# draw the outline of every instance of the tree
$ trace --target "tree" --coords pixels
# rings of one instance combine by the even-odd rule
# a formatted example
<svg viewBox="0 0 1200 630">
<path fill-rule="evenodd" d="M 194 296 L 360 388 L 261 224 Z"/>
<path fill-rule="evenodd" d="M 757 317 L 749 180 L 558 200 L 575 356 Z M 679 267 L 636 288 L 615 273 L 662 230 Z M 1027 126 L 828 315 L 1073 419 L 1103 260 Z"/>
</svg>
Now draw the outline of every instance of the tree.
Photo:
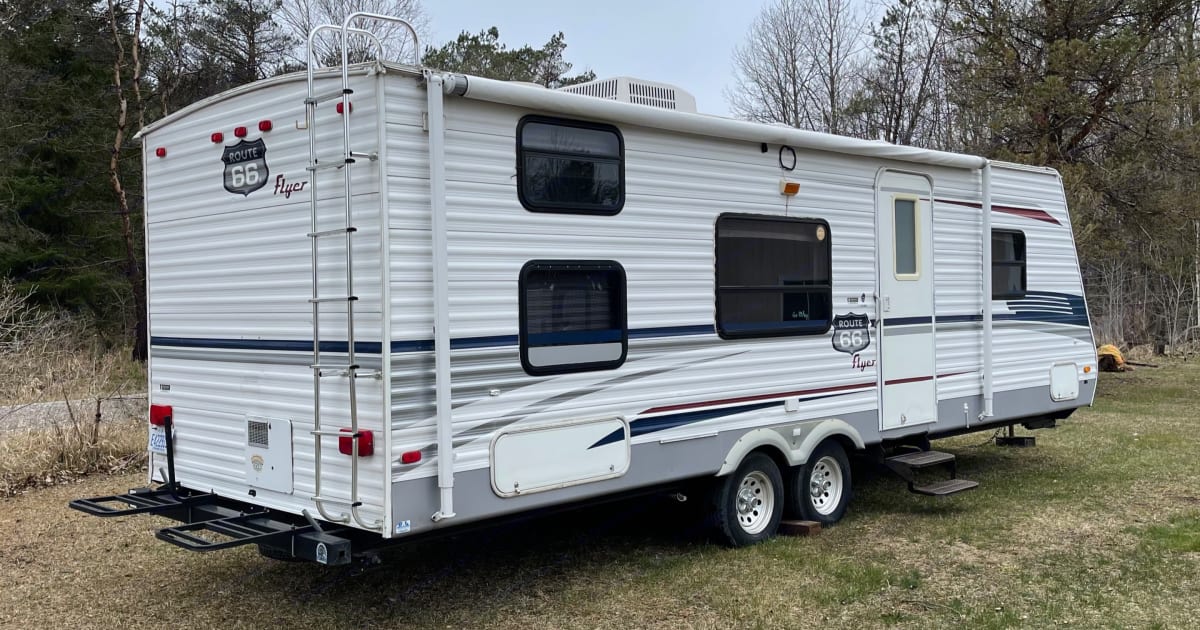
<svg viewBox="0 0 1200 630">
<path fill-rule="evenodd" d="M 848 0 L 775 0 L 764 8 L 753 24 L 746 42 L 734 51 L 735 90 L 727 95 L 734 114 L 757 122 L 780 122 L 796 127 L 838 133 L 846 132 L 846 111 L 860 79 L 863 47 L 863 19 Z"/>
<path fill-rule="evenodd" d="M 220 69 L 220 82 L 209 86 L 212 93 L 272 76 L 282 69 L 287 56 L 298 42 L 285 33 L 275 18 L 282 5 L 282 0 L 200 0 L 198 18 L 189 34 L 204 55 Z"/>
<path fill-rule="evenodd" d="M 528 45 L 515 49 L 509 49 L 499 41 L 499 31 L 495 26 L 474 35 L 463 31 L 455 41 L 446 44 L 439 48 L 427 48 L 421 62 L 426 66 L 496 79 L 537 83 L 550 88 L 555 88 L 594 80 L 595 74 L 589 70 L 574 76 L 565 76 L 574 66 L 565 60 L 564 53 L 567 46 L 563 32 L 556 33 L 542 48 L 535 49 Z"/>
<path fill-rule="evenodd" d="M 877 137 L 892 143 L 949 149 L 952 142 L 949 131 L 951 115 L 945 106 L 944 46 L 949 23 L 949 4 L 935 0 L 900 0 L 886 9 L 878 25 L 872 28 L 874 58 L 865 71 L 860 89 L 852 101 L 848 113 L 856 118 L 854 135 L 872 138 Z"/>
<path fill-rule="evenodd" d="M 306 64 L 307 38 L 314 27 L 326 24 L 341 25 L 349 13 L 366 12 L 397 17 L 408 21 L 422 38 L 427 31 L 428 21 L 419 0 L 353 0 L 346 2 L 339 0 L 284 0 L 279 13 L 280 20 L 297 46 L 289 57 L 302 67 Z M 365 19 L 352 26 L 370 31 L 378 37 L 383 46 L 383 55 L 385 59 L 407 61 L 414 58 L 414 43 L 407 29 L 395 22 L 370 19 Z M 324 33 L 314 43 L 314 54 L 319 63 L 330 65 L 340 64 L 340 34 Z M 375 58 L 376 54 L 366 37 L 351 36 L 348 56 L 352 62 Z"/>
</svg>

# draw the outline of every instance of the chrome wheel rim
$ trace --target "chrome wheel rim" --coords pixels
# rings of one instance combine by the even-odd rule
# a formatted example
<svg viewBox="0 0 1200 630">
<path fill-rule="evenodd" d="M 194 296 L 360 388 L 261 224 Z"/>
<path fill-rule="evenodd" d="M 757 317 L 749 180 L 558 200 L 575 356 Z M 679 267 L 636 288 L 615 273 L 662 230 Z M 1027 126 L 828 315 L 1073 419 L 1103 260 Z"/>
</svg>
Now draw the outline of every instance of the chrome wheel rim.
<svg viewBox="0 0 1200 630">
<path fill-rule="evenodd" d="M 829 515 L 835 511 L 840 503 L 844 487 L 844 476 L 841 466 L 837 460 L 830 456 L 823 456 L 812 467 L 809 480 L 809 487 L 810 499 L 812 506 L 817 513 L 824 516 Z"/>
<path fill-rule="evenodd" d="M 767 475 L 760 471 L 752 471 L 745 476 L 739 485 L 735 498 L 737 515 L 739 524 L 745 532 L 752 535 L 757 534 L 765 530 L 773 515 L 775 503 L 775 489 Z"/>
</svg>

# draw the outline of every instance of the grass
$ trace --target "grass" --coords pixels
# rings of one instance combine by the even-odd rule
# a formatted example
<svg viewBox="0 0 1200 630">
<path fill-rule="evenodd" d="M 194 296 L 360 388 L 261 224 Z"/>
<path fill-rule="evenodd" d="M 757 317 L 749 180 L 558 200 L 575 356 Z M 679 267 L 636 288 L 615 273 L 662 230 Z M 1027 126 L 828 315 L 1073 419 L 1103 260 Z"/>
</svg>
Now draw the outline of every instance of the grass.
<svg viewBox="0 0 1200 630">
<path fill-rule="evenodd" d="M 152 532 L 167 522 L 142 516 L 103 521 L 66 510 L 69 498 L 107 493 L 143 483 L 142 475 L 98 476 L 0 501 L 0 529 L 8 538 L 0 555 L 0 627 L 173 627 L 278 627 L 725 628 L 1021 627 L 1186 628 L 1200 617 L 1200 438 L 1194 406 L 1200 386 L 1200 364 L 1178 363 L 1155 370 L 1103 375 L 1096 407 L 1081 410 L 1054 430 L 1038 432 L 1034 449 L 1002 449 L 982 444 L 987 435 L 976 434 L 939 442 L 937 447 L 958 454 L 962 475 L 983 482 L 977 491 L 941 500 L 907 494 L 899 481 L 857 471 L 855 500 L 844 522 L 813 538 L 781 538 L 749 549 L 731 550 L 707 544 L 673 505 L 656 499 L 621 503 L 386 551 L 380 565 L 335 569 L 268 561 L 248 548 L 208 555 L 189 553 L 153 540 Z"/>
</svg>

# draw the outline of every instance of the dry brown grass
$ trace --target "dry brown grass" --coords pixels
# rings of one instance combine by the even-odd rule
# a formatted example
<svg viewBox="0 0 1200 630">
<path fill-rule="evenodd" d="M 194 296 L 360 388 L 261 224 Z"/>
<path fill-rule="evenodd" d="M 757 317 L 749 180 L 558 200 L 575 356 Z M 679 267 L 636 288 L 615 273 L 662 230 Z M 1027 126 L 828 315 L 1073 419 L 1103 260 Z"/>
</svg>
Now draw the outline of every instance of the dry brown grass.
<svg viewBox="0 0 1200 630">
<path fill-rule="evenodd" d="M 388 550 L 379 566 L 339 568 L 269 561 L 247 548 L 212 554 L 193 554 L 154 540 L 152 533 L 170 522 L 150 517 L 98 519 L 67 510 L 71 498 L 112 493 L 145 483 L 145 475 L 98 476 L 0 501 L 0 585 L 0 627 L 395 628 L 892 628 L 1192 628 L 1200 617 L 1200 436 L 1194 406 L 1200 392 L 1200 365 L 1191 363 L 1103 376 L 1097 407 L 1082 410 L 1054 431 L 1042 431 L 1033 450 L 981 446 L 982 434 L 942 441 L 938 447 L 959 454 L 962 475 L 982 481 L 979 490 L 942 501 L 909 495 L 898 480 L 861 474 L 855 480 L 857 496 L 845 521 L 814 538 L 778 539 L 753 548 L 730 550 L 703 543 L 668 503 L 630 502 Z"/>
<path fill-rule="evenodd" d="M 34 486 L 56 483 L 94 472 L 115 472 L 144 462 L 146 435 L 138 404 L 123 404 L 144 388 L 144 368 L 127 359 L 128 349 L 108 347 L 79 320 L 31 306 L 27 295 L 14 290 L 10 284 L 0 282 L 0 496 L 10 495 Z"/>
</svg>

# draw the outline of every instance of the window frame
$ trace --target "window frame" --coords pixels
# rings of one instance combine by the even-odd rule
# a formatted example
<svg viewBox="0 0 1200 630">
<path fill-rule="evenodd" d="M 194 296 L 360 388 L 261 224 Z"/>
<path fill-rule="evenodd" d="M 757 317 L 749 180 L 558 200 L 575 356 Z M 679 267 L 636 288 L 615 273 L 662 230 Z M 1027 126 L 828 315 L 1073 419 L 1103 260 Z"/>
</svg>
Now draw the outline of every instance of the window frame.
<svg viewBox="0 0 1200 630">
<path fill-rule="evenodd" d="M 824 335 L 832 328 L 833 314 L 833 301 L 832 230 L 828 221 L 817 217 L 786 217 L 782 216 L 741 213 L 723 213 L 717 216 L 714 226 L 714 265 L 713 274 L 714 282 L 715 328 L 721 339 L 732 340 L 779 337 Z M 829 298 L 830 315 L 824 327 L 819 330 L 801 330 L 784 328 L 760 331 L 729 331 L 725 329 L 722 314 L 722 308 L 720 276 L 720 229 L 722 221 L 727 219 L 748 220 L 779 223 L 801 223 L 823 227 L 825 231 L 826 253 L 826 263 L 829 274 L 828 284 L 823 287 Z"/>
<path fill-rule="evenodd" d="M 991 258 L 989 271 L 992 275 L 991 300 L 1002 300 L 1021 299 L 1025 298 L 1028 292 L 1028 280 L 1027 276 L 1028 258 L 1028 241 L 1026 233 L 1022 230 L 1005 228 L 992 228 L 988 238 L 994 239 L 996 234 L 1019 235 L 1021 242 L 1021 249 L 1022 259 L 996 261 L 996 249 L 993 244 L 991 248 Z M 995 275 L 994 270 L 997 264 L 1008 267 L 1020 265 L 1021 271 L 1021 291 L 1014 293 L 999 293 L 994 280 Z"/>
<path fill-rule="evenodd" d="M 628 324 L 628 285 L 627 276 L 623 266 L 614 260 L 537 259 L 528 261 L 522 266 L 518 280 L 518 313 L 519 323 L 518 340 L 520 360 L 522 367 L 526 373 L 532 376 L 540 376 L 612 369 L 619 367 L 625 362 L 628 352 L 629 329 Z M 529 349 L 547 346 L 529 346 L 528 319 L 527 281 L 532 272 L 545 269 L 590 270 L 615 271 L 619 282 L 616 307 L 621 331 L 621 355 L 615 360 L 541 366 L 532 364 L 529 359 Z"/>
<path fill-rule="evenodd" d="M 922 228 L 920 206 L 920 196 L 910 194 L 894 194 L 892 198 L 892 235 L 893 265 L 892 269 L 894 278 L 898 281 L 919 281 L 921 277 L 922 263 Z M 898 201 L 913 201 L 913 239 L 914 273 L 900 273 L 898 267 L 898 241 L 897 222 L 896 218 Z"/>
<path fill-rule="evenodd" d="M 626 197 L 625 159 L 625 145 L 623 135 L 616 125 L 537 115 L 526 115 L 519 120 L 516 130 L 516 171 L 518 198 L 522 206 L 531 212 L 612 216 L 620 213 L 623 209 Z M 544 124 L 610 132 L 616 135 L 618 143 L 618 155 L 616 159 L 618 170 L 618 196 L 616 206 L 610 209 L 573 204 L 545 204 L 534 202 L 527 198 L 525 190 L 525 157 L 526 151 L 523 140 L 525 126 L 531 123 Z M 531 153 L 559 157 L 589 158 L 594 156 L 529 149 Z M 609 162 L 612 158 L 603 158 L 599 161 Z"/>
</svg>

